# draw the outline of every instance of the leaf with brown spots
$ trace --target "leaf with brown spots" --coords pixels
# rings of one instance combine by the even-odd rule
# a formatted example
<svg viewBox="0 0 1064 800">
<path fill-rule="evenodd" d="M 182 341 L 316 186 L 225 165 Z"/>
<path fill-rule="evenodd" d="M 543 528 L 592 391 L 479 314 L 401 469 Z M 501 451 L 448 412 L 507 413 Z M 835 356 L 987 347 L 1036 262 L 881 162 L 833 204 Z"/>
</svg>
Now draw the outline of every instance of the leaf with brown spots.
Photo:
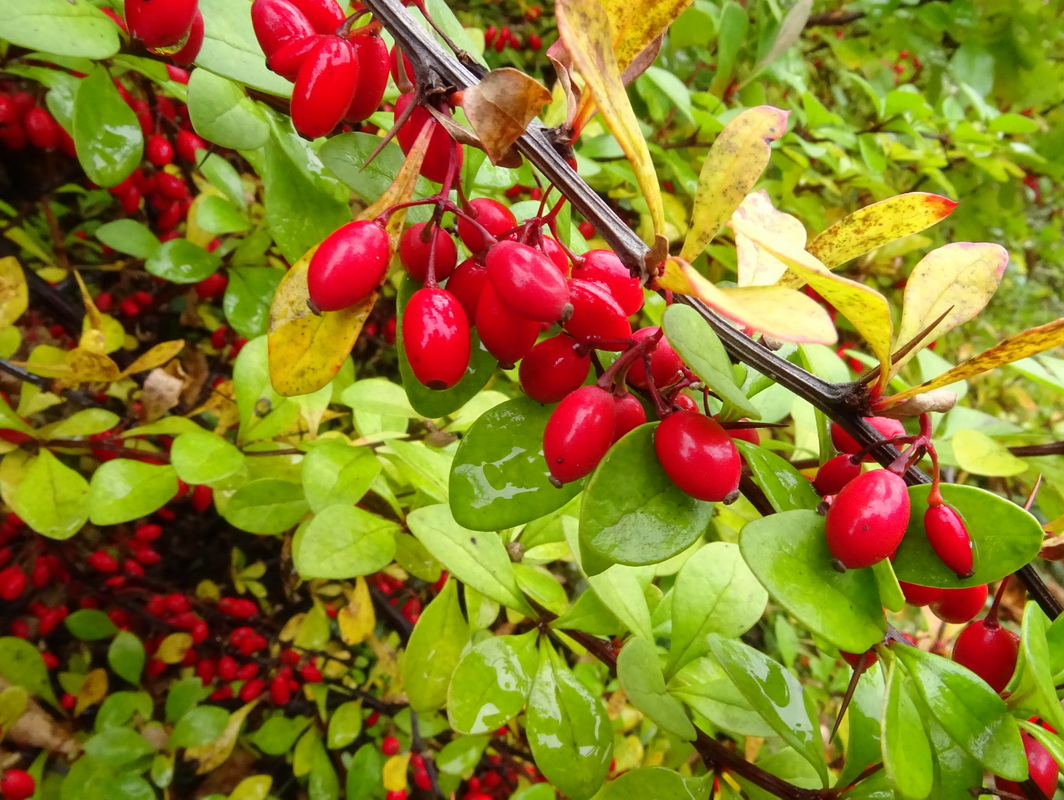
<svg viewBox="0 0 1064 800">
<path fill-rule="evenodd" d="M 17 259 L 12 256 L 0 258 L 0 329 L 5 328 L 15 322 L 28 307 L 28 290 L 24 273 Z"/>
<path fill-rule="evenodd" d="M 690 262 L 699 256 L 725 223 L 740 206 L 767 166 L 770 156 L 770 144 L 781 137 L 786 129 L 788 112 L 769 106 L 760 106 L 744 111 L 728 123 L 715 140 L 702 167 L 694 200 L 691 224 L 681 252 L 681 258 Z"/>
<path fill-rule="evenodd" d="M 464 91 L 462 105 L 471 126 L 478 136 L 485 151 L 493 164 L 498 165 L 504 158 L 514 143 L 525 131 L 528 125 L 551 99 L 551 92 L 538 81 L 518 70 L 511 68 L 492 70 L 476 85 Z"/>
</svg>

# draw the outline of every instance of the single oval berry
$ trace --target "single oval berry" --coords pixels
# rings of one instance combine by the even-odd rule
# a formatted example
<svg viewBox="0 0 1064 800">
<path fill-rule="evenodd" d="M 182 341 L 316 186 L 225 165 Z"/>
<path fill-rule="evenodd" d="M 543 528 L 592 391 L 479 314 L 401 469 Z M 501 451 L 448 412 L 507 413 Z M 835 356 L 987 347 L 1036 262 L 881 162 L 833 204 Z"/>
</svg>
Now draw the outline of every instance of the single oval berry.
<svg viewBox="0 0 1064 800">
<path fill-rule="evenodd" d="M 549 419 L 544 434 L 544 455 L 551 475 L 558 482 L 563 484 L 577 480 L 592 472 L 608 451 L 613 439 L 616 421 L 615 403 L 612 394 L 592 384 L 576 390 L 562 400 Z"/>
<path fill-rule="evenodd" d="M 0 795 L 6 800 L 26 800 L 35 794 L 36 788 L 36 781 L 28 772 L 17 769 L 7 769 L 0 778 Z"/>
<path fill-rule="evenodd" d="M 308 287 L 311 300 L 322 311 L 334 311 L 348 307 L 362 300 L 381 284 L 388 269 L 390 257 L 389 237 L 383 227 L 372 221 L 357 221 L 344 225 L 324 240 L 313 256 L 308 267 Z"/>
<path fill-rule="evenodd" d="M 636 396 L 630 393 L 619 397 L 615 396 L 615 404 L 616 418 L 613 442 L 617 441 L 632 430 L 646 423 L 647 419 L 645 410 L 642 404 Z"/>
<path fill-rule="evenodd" d="M 1059 766 L 1044 746 L 1024 730 L 1021 735 L 1028 763 L 1029 779 L 1033 781 L 1047 798 L 1054 798 L 1059 775 Z M 995 784 L 997 789 L 1020 797 L 1027 796 L 1024 790 L 1017 783 L 995 776 Z"/>
<path fill-rule="evenodd" d="M 303 38 L 293 39 L 276 50 L 267 60 L 267 67 L 284 78 L 294 83 L 298 77 L 299 71 L 308 56 L 327 36 L 319 34 L 314 34 Z"/>
<path fill-rule="evenodd" d="M 541 403 L 553 403 L 559 401 L 582 385 L 590 372 L 591 362 L 589 355 L 577 353 L 578 343 L 566 335 L 562 334 L 544 340 L 535 345 L 521 361 L 519 372 L 520 383 L 526 394 Z"/>
<path fill-rule="evenodd" d="M 866 417 L 865 421 L 872 425 L 884 438 L 889 439 L 905 435 L 905 429 L 900 421 L 885 417 Z M 863 449 L 852 437 L 836 424 L 832 422 L 831 429 L 831 437 L 833 445 L 841 453 L 853 455 Z M 876 460 L 868 453 L 863 460 L 868 462 Z"/>
<path fill-rule="evenodd" d="M 178 44 L 188 35 L 198 9 L 198 0 L 125 0 L 124 7 L 126 23 L 131 34 L 142 41 L 148 48 L 165 48 Z"/>
<path fill-rule="evenodd" d="M 740 440 L 745 441 L 756 446 L 760 445 L 761 439 L 759 429 L 751 426 L 744 428 L 730 428 L 726 429 L 731 437 L 735 440 Z M 747 422 L 747 418 L 743 418 L 739 422 Z"/>
<path fill-rule="evenodd" d="M 579 341 L 594 344 L 597 349 L 614 350 L 623 350 L 629 348 L 632 335 L 630 322 L 620 307 L 604 287 L 599 284 L 573 278 L 570 282 L 570 300 L 573 310 L 569 319 L 563 326 L 564 330 Z"/>
<path fill-rule="evenodd" d="M 548 236 L 543 236 L 540 244 L 540 248 L 544 253 L 558 269 L 562 276 L 568 278 L 570 274 L 571 265 L 567 254 L 560 244 L 554 239 Z"/>
<path fill-rule="evenodd" d="M 429 125 L 432 132 L 420 172 L 423 177 L 441 183 L 445 180 L 451 160 L 453 141 L 445 128 L 424 108 L 419 105 L 414 108 L 409 117 L 396 134 L 396 139 L 404 153 L 409 153 L 425 125 Z M 415 97 L 412 92 L 400 96 L 396 101 L 394 118 L 399 119 Z M 463 147 L 457 144 L 457 164 L 456 169 L 460 171 L 463 158 Z"/>
<path fill-rule="evenodd" d="M 583 261 L 573 269 L 573 277 L 596 282 L 605 285 L 623 311 L 628 316 L 638 313 L 644 302 L 643 289 L 638 279 L 634 278 L 615 253 L 609 250 L 599 249 L 589 251 L 583 255 Z"/>
<path fill-rule="evenodd" d="M 842 454 L 827 461 L 818 471 L 812 485 L 815 490 L 821 497 L 838 494 L 849 482 L 861 474 L 861 466 L 859 462 L 854 462 L 848 454 Z"/>
<path fill-rule="evenodd" d="M 563 315 L 569 302 L 569 289 L 565 280 L 545 255 L 529 245 L 511 241 L 502 241 L 492 246 L 487 252 L 486 263 L 489 278 L 500 299 L 517 314 L 526 319 L 549 323 L 557 322 Z"/>
<path fill-rule="evenodd" d="M 432 231 L 426 236 L 429 223 L 422 222 L 411 226 L 404 232 L 399 245 L 399 255 L 400 261 L 412 279 L 424 284 L 427 278 L 430 260 L 434 268 L 434 276 L 437 281 L 442 281 L 449 277 L 455 269 L 457 261 L 457 250 L 453 240 L 447 232 L 438 227 L 433 227 Z"/>
<path fill-rule="evenodd" d="M 389 73 L 389 56 L 387 46 L 382 38 L 374 33 L 352 37 L 350 41 L 356 52 L 359 65 L 359 82 L 352 100 L 344 116 L 344 121 L 352 124 L 362 122 L 379 109 L 386 91 Z"/>
<path fill-rule="evenodd" d="M 978 620 L 968 625 L 958 636 L 954 644 L 952 657 L 955 662 L 964 666 L 986 681 L 997 692 L 1002 692 L 1011 678 L 1016 666 L 1020 642 L 1019 637 L 996 622 L 991 623 L 986 620 Z"/>
<path fill-rule="evenodd" d="M 316 138 L 328 134 L 339 123 L 353 98 L 359 77 L 359 68 L 354 49 L 347 40 L 337 36 L 325 36 L 305 58 L 297 76 L 291 102 L 291 117 L 297 131 L 308 138 Z"/>
<path fill-rule="evenodd" d="M 301 11 L 318 33 L 325 34 L 335 34 L 339 28 L 345 21 L 345 14 L 336 0 L 291 0 L 294 6 Z"/>
<path fill-rule="evenodd" d="M 172 163 L 174 152 L 173 146 L 165 136 L 159 135 L 153 135 L 147 140 L 145 148 L 146 156 L 151 163 L 158 167 L 162 167 Z"/>
<path fill-rule="evenodd" d="M 942 588 L 927 587 L 909 583 L 903 581 L 899 581 L 906 603 L 913 606 L 926 606 L 934 602 L 940 598 L 943 592 Z"/>
<path fill-rule="evenodd" d="M 202 14 L 198 9 L 184 45 L 177 51 L 171 54 L 171 58 L 176 65 L 183 67 L 191 65 L 199 54 L 205 37 L 205 29 Z"/>
<path fill-rule="evenodd" d="M 187 162 L 194 163 L 198 160 L 198 151 L 206 149 L 206 144 L 204 140 L 196 134 L 191 131 L 182 130 L 178 132 L 176 139 L 176 149 L 179 156 Z"/>
<path fill-rule="evenodd" d="M 982 611 L 988 596 L 988 588 L 985 584 L 971 587 L 955 589 L 944 589 L 939 599 L 930 604 L 930 609 L 940 620 L 951 623 L 962 624 L 971 621 Z"/>
<path fill-rule="evenodd" d="M 471 324 L 475 324 L 478 306 L 481 293 L 488 280 L 487 269 L 481 264 L 476 263 L 474 259 L 470 258 L 460 263 L 448 280 L 446 287 L 461 303 Z"/>
<path fill-rule="evenodd" d="M 962 519 L 955 509 L 948 505 L 928 506 L 924 516 L 924 527 L 928 540 L 936 554 L 950 570 L 954 572 L 961 579 L 970 578 L 974 573 L 974 553 L 973 544 Z"/>
<path fill-rule="evenodd" d="M 24 571 L 19 566 L 10 566 L 0 571 L 0 599 L 10 602 L 20 597 L 27 587 L 29 582 L 28 578 Z"/>
<path fill-rule="evenodd" d="M 59 125 L 48 111 L 40 107 L 34 107 L 28 111 L 22 122 L 27 138 L 32 145 L 40 149 L 49 150 L 55 149 L 59 142 Z"/>
<path fill-rule="evenodd" d="M 392 78 L 402 92 L 406 84 L 413 85 L 415 81 L 415 74 L 412 62 L 402 52 L 398 44 L 394 44 L 390 52 L 389 59 L 389 69 Z M 400 59 L 403 64 L 403 77 L 405 77 L 405 82 L 400 80 L 401 75 L 399 67 Z"/>
<path fill-rule="evenodd" d="M 650 377 L 658 389 L 662 389 L 676 382 L 681 375 L 680 371 L 683 366 L 683 360 L 662 335 L 649 355 L 650 363 Z M 649 383 L 645 360 L 641 358 L 633 362 L 627 373 L 627 383 L 638 388 L 649 388 Z M 631 335 L 638 342 L 660 335 L 660 326 L 640 328 Z"/>
<path fill-rule="evenodd" d="M 469 364 L 471 352 L 470 328 L 464 311 L 458 300 L 444 289 L 426 287 L 415 292 L 406 305 L 402 321 L 403 345 L 411 369 L 418 380 L 431 389 L 441 390 L 451 388 L 463 377 Z"/>
<path fill-rule="evenodd" d="M 482 232 L 481 227 L 497 239 L 517 226 L 516 218 L 508 207 L 497 201 L 489 198 L 477 198 L 470 201 L 468 206 L 465 210 L 467 215 L 473 217 L 475 224 L 464 216 L 457 216 L 457 229 L 459 237 L 470 253 L 476 254 L 494 243 Z"/>
<path fill-rule="evenodd" d="M 851 481 L 838 493 L 827 514 L 826 523 L 827 543 L 833 557 L 844 567 L 854 569 L 870 566 L 892 555 L 902 540 L 909 520 L 910 506 L 906 484 L 901 477 L 887 470 L 876 470 L 861 475 Z"/>
<path fill-rule="evenodd" d="M 519 316 L 503 303 L 489 280 L 482 287 L 476 311 L 476 324 L 482 344 L 505 368 L 509 368 L 527 355 L 535 344 L 541 330 L 541 324 L 533 320 L 529 320 Z"/>
<path fill-rule="evenodd" d="M 737 490 L 741 474 L 741 459 L 731 437 L 714 419 L 693 411 L 676 411 L 661 421 L 654 433 L 654 445 L 658 460 L 668 477 L 685 493 L 697 499 L 713 502 L 722 501 Z"/>
</svg>

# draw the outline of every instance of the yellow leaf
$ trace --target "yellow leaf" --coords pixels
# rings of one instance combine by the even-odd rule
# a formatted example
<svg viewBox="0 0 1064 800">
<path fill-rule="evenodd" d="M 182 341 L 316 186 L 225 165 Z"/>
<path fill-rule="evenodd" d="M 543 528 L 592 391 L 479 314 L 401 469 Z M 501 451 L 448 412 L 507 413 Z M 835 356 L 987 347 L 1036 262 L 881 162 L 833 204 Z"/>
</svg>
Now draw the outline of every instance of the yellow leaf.
<svg viewBox="0 0 1064 800">
<path fill-rule="evenodd" d="M 84 306 L 86 310 L 86 316 L 83 325 L 83 330 L 88 329 L 94 329 L 99 330 L 103 328 L 101 315 L 92 298 L 83 279 L 78 271 L 74 269 L 74 275 L 79 288 Z"/>
<path fill-rule="evenodd" d="M 1043 352 L 1064 343 L 1064 319 L 1059 319 L 1051 323 L 1030 329 L 1008 338 L 978 355 L 954 367 L 933 379 L 892 396 L 883 399 L 876 407 L 889 408 L 909 398 L 983 373 L 990 370 Z"/>
<path fill-rule="evenodd" d="M 893 366 L 893 375 L 924 346 L 973 318 L 985 307 L 997 289 L 1009 260 L 1008 252 L 998 244 L 958 242 L 946 245 L 930 252 L 918 263 L 909 277 L 905 289 L 903 311 L 895 346 L 905 345 L 944 313 L 948 312 L 939 324 Z"/>
<path fill-rule="evenodd" d="M 776 237 L 750 225 L 745 220 L 733 219 L 732 224 L 736 232 L 747 236 L 754 242 L 782 261 L 849 320 L 870 346 L 881 366 L 880 389 L 885 386 L 889 373 L 893 325 L 888 302 L 884 296 L 870 287 L 832 273 L 815 257 L 782 238 Z"/>
<path fill-rule="evenodd" d="M 78 347 L 71 351 L 68 360 L 69 375 L 62 377 L 63 384 L 74 384 L 84 382 L 111 382 L 119 379 L 121 373 L 114 361 L 102 353 L 93 351 Z"/>
<path fill-rule="evenodd" d="M 78 715 L 88 708 L 98 704 L 108 695 L 109 681 L 106 670 L 99 668 L 89 672 L 76 694 L 76 700 L 74 714 Z"/>
<path fill-rule="evenodd" d="M 266 800 L 272 786 L 272 777 L 268 775 L 256 775 L 243 779 L 228 796 L 228 800 Z"/>
<path fill-rule="evenodd" d="M 382 769 L 383 786 L 386 791 L 401 791 L 407 788 L 407 773 L 410 753 L 393 755 L 385 763 Z"/>
<path fill-rule="evenodd" d="M 140 356 L 120 374 L 124 377 L 137 373 L 151 370 L 168 362 L 173 358 L 183 349 L 185 344 L 184 340 L 175 340 L 157 344 L 148 351 Z"/>
<path fill-rule="evenodd" d="M 199 762 L 195 774 L 205 774 L 223 764 L 230 756 L 234 748 L 241 729 L 248 714 L 260 702 L 256 700 L 231 713 L 227 726 L 219 736 L 213 741 L 203 746 L 185 749 L 185 760 Z"/>
<path fill-rule="evenodd" d="M 490 160 L 497 165 L 504 159 L 517 139 L 524 133 L 528 125 L 551 99 L 551 92 L 538 81 L 517 69 L 504 68 L 490 71 L 479 83 L 463 91 L 462 107 L 470 124 L 480 140 Z"/>
<path fill-rule="evenodd" d="M 90 340 L 93 347 L 100 347 L 100 352 L 108 354 L 121 348 L 125 342 L 126 334 L 124 327 L 117 319 L 107 314 L 97 313 L 98 326 L 94 328 L 91 322 L 91 314 L 86 314 L 82 322 L 82 337 L 79 344 L 84 347 Z M 85 335 L 91 331 L 97 334 L 93 339 L 87 340 Z M 101 340 L 102 335 L 102 347 L 98 344 Z"/>
<path fill-rule="evenodd" d="M 358 577 L 351 595 L 348 604 L 339 610 L 337 618 L 341 639 L 345 645 L 354 645 L 365 641 L 372 632 L 376 622 L 375 615 L 367 583 L 363 577 Z"/>
<path fill-rule="evenodd" d="M 948 216 L 958 204 L 948 198 L 933 194 L 916 192 L 899 195 L 870 205 L 845 217 L 814 238 L 809 244 L 808 251 L 831 269 L 887 243 L 926 229 Z M 788 280 L 794 282 L 794 276 L 788 276 Z"/>
<path fill-rule="evenodd" d="M 786 131 L 788 112 L 769 106 L 759 106 L 742 112 L 727 124 L 714 141 L 701 170 L 693 206 L 692 221 L 681 252 L 681 259 L 690 262 L 699 256 L 725 223 L 739 207 L 767 166 L 771 152 L 770 145 Z"/>
<path fill-rule="evenodd" d="M 193 640 L 190 634 L 182 632 L 167 635 L 159 645 L 154 657 L 168 664 L 177 664 L 183 660 L 187 652 L 193 645 Z"/>
<path fill-rule="evenodd" d="M 799 248 L 804 248 L 806 241 L 806 231 L 802 222 L 794 216 L 778 210 L 772 204 L 766 191 L 762 190 L 747 195 L 733 216 L 788 242 Z M 788 267 L 777 258 L 758 246 L 745 235 L 736 232 L 735 236 L 738 264 L 738 286 L 763 286 L 775 284 L 786 271 Z"/>
<path fill-rule="evenodd" d="M 18 260 L 12 256 L 0 258 L 0 328 L 6 327 L 14 323 L 28 307 L 28 290 L 23 270 Z"/>
<path fill-rule="evenodd" d="M 622 81 L 620 68 L 613 49 L 614 33 L 606 9 L 596 0 L 557 0 L 556 9 L 559 32 L 577 70 L 583 78 L 607 125 L 617 140 L 632 166 L 648 207 L 655 234 L 663 234 L 666 227 L 659 183 L 648 148 Z"/>
<path fill-rule="evenodd" d="M 826 310 L 815 301 L 796 290 L 773 286 L 763 286 L 720 289 L 689 265 L 670 258 L 669 263 L 678 263 L 679 270 L 670 273 L 667 268 L 666 276 L 673 291 L 698 297 L 722 316 L 744 327 L 783 341 L 806 343 L 833 344 L 837 339 L 837 332 Z"/>
</svg>

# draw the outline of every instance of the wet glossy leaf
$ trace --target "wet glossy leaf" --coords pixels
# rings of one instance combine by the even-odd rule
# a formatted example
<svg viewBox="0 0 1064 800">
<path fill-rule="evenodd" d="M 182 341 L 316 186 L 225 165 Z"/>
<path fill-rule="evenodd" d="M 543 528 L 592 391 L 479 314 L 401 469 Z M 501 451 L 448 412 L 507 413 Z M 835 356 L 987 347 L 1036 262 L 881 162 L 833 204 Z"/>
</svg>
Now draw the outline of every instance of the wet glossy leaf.
<svg viewBox="0 0 1064 800">
<path fill-rule="evenodd" d="M 505 159 L 515 141 L 524 133 L 528 125 L 551 99 L 551 93 L 547 88 L 530 76 L 516 69 L 506 67 L 490 71 L 479 82 L 464 92 L 462 106 L 473 129 L 484 146 L 485 151 L 493 164 L 498 164 Z"/>
<path fill-rule="evenodd" d="M 931 794 L 934 775 L 934 763 L 931 748 L 919 710 L 906 688 L 906 673 L 892 660 L 888 673 L 885 698 L 882 717 L 882 754 L 884 766 L 892 785 L 901 797 L 907 800 L 922 800 Z"/>
<path fill-rule="evenodd" d="M 223 302 L 226 320 L 240 336 L 250 339 L 268 333 L 269 308 L 278 286 L 286 273 L 280 270 L 266 267 L 234 267 L 227 270 L 228 284 Z"/>
<path fill-rule="evenodd" d="M 226 500 L 216 496 L 220 513 L 230 524 L 242 530 L 263 535 L 279 534 L 295 526 L 309 509 L 301 486 L 288 481 L 269 478 L 261 478 L 243 485 Z"/>
<path fill-rule="evenodd" d="M 407 696 L 412 710 L 422 713 L 442 708 L 446 703 L 451 676 L 458 664 L 470 635 L 469 627 L 459 603 L 457 581 L 449 580 L 441 591 L 425 609 L 418 620 L 405 650 L 401 670 Z"/>
<path fill-rule="evenodd" d="M 864 652 L 881 640 L 887 629 L 875 579 L 870 568 L 853 569 L 840 573 L 833 569 L 824 531 L 824 518 L 814 511 L 795 510 L 776 514 L 747 524 L 742 531 L 740 547 L 746 563 L 772 596 L 803 624 L 841 649 L 851 652 Z"/>
<path fill-rule="evenodd" d="M 712 777 L 694 778 L 685 778 L 673 769 L 662 767 L 643 767 L 626 772 L 607 784 L 601 796 L 601 800 L 668 800 L 698 800 L 707 796 L 708 784 L 712 782 Z"/>
<path fill-rule="evenodd" d="M 539 665 L 530 694 L 526 716 L 526 730 L 531 750 L 538 768 L 557 789 L 574 800 L 589 800 L 601 787 L 607 775 L 613 748 L 613 737 L 609 718 L 600 696 L 591 692 L 559 658 L 547 640 L 541 644 Z"/>
<path fill-rule="evenodd" d="M 845 762 L 834 786 L 841 787 L 848 786 L 868 767 L 883 761 L 881 740 L 882 728 L 881 718 L 885 693 L 885 680 L 882 668 L 866 669 L 860 678 L 847 711 Z"/>
<path fill-rule="evenodd" d="M 190 119 L 196 132 L 205 139 L 222 147 L 239 150 L 254 150 L 263 146 L 269 136 L 269 126 L 261 109 L 246 96 L 241 86 L 206 69 L 192 70 L 188 84 L 188 110 Z"/>
<path fill-rule="evenodd" d="M 90 180 L 103 187 L 115 186 L 131 174 L 143 158 L 144 138 L 136 116 L 119 94 L 106 68 L 99 64 L 79 82 L 74 104 L 72 135 L 76 145 L 78 160 Z"/>
<path fill-rule="evenodd" d="M 1021 459 L 1013 455 L 1005 445 L 977 430 L 963 429 L 957 431 L 951 441 L 954 459 L 960 468 L 977 475 L 1000 477 L 1011 477 L 1027 471 L 1028 465 Z"/>
<path fill-rule="evenodd" d="M 64 620 L 64 624 L 73 636 L 84 641 L 95 641 L 109 638 L 115 635 L 119 630 L 106 613 L 97 609 L 86 609 L 75 610 Z"/>
<path fill-rule="evenodd" d="M 316 445 L 303 459 L 301 467 L 301 476 L 307 499 L 313 511 L 318 512 L 333 504 L 353 504 L 359 502 L 381 472 L 381 463 L 370 448 L 353 446 L 337 440 L 325 440 Z"/>
<path fill-rule="evenodd" d="M 164 243 L 146 260 L 145 269 L 152 274 L 175 283 L 196 283 L 212 275 L 221 265 L 220 258 L 186 239 L 178 238 Z"/>
<path fill-rule="evenodd" d="M 633 706 L 664 730 L 690 741 L 696 737 L 695 729 L 679 701 L 668 693 L 656 646 L 649 641 L 640 637 L 633 637 L 622 648 L 617 661 L 617 678 Z"/>
<path fill-rule="evenodd" d="M 119 631 L 109 647 L 107 654 L 108 663 L 114 673 L 133 684 L 138 684 L 146 659 L 146 655 L 144 645 L 138 637 L 129 631 Z"/>
<path fill-rule="evenodd" d="M 970 578 L 962 581 L 938 559 L 927 540 L 922 521 L 927 507 L 928 485 L 910 487 L 910 522 L 904 538 L 892 560 L 895 573 L 900 580 L 921 585 L 948 588 L 974 586 L 993 582 L 1015 571 L 1035 558 L 1044 537 L 1037 519 L 1020 507 L 985 490 L 974 487 L 943 483 L 940 488 L 943 496 L 963 517 L 970 536 L 975 545 L 975 574 Z"/>
<path fill-rule="evenodd" d="M 780 138 L 786 131 L 788 112 L 769 106 L 760 106 L 745 110 L 729 122 L 714 141 L 703 164 L 693 205 L 692 220 L 681 253 L 681 258 L 689 263 L 697 258 L 737 209 L 758 180 L 769 162 L 772 142 Z"/>
<path fill-rule="evenodd" d="M 762 489 L 772 506 L 779 512 L 799 509 L 812 510 L 820 503 L 820 498 L 812 488 L 810 481 L 800 473 L 785 459 L 768 449 L 737 439 L 735 443 L 752 474 L 752 480 Z"/>
<path fill-rule="evenodd" d="M 1034 600 L 1026 602 L 1021 631 L 1021 643 L 1015 672 L 1007 688 L 1009 693 L 1007 703 L 1014 713 L 1022 712 L 1026 716 L 1038 716 L 1058 731 L 1064 729 L 1064 712 L 1058 699 L 1052 668 L 1051 644 L 1046 636 L 1050 626 L 1049 620 Z"/>
<path fill-rule="evenodd" d="M 690 665 L 689 669 L 706 664 L 713 664 L 711 675 L 705 675 L 706 670 L 697 670 L 699 681 L 692 683 L 687 682 L 687 669 L 670 684 L 671 693 L 691 707 L 693 711 L 709 720 L 715 726 L 730 733 L 746 736 L 766 737 L 775 735 L 773 730 L 739 691 L 717 663 L 709 658 L 704 658 Z"/>
<path fill-rule="evenodd" d="M 677 576 L 673 591 L 672 610 L 672 635 L 667 670 L 671 676 L 687 663 L 709 652 L 709 635 L 715 633 L 731 638 L 745 633 L 762 617 L 769 596 L 744 561 L 736 544 L 713 541 L 703 547 L 686 561 Z"/>
<path fill-rule="evenodd" d="M 205 431 L 180 434 L 174 441 L 171 450 L 171 462 L 180 479 L 191 485 L 205 484 L 209 485 L 220 481 L 237 472 L 244 463 L 244 455 L 232 444 L 220 436 Z"/>
<path fill-rule="evenodd" d="M 109 58 L 117 53 L 120 45 L 117 26 L 87 0 L 36 0 L 31 4 L 16 0 L 1 0 L 0 5 L 0 38 L 30 50 L 41 50 L 58 55 L 100 59 Z"/>
<path fill-rule="evenodd" d="M 226 0 L 200 0 L 199 8 L 207 21 L 203 46 L 196 60 L 196 64 L 228 78 L 274 95 L 287 96 L 291 95 L 291 84 L 267 69 L 261 48 L 256 39 L 247 8 L 239 4 L 234 4 Z"/>
<path fill-rule="evenodd" d="M 127 459 L 115 459 L 100 466 L 93 474 L 89 485 L 88 500 L 89 517 L 95 525 L 110 525 L 133 520 L 150 514 L 172 499 L 178 490 L 178 479 L 172 465 L 158 465 Z"/>
<path fill-rule="evenodd" d="M 826 786 L 828 777 L 819 727 L 808 703 L 801 685 L 792 674 L 767 656 L 740 642 L 715 635 L 710 636 L 711 649 L 731 680 L 747 700 L 783 740 L 803 756 L 817 771 Z"/>
<path fill-rule="evenodd" d="M 86 500 L 89 495 L 89 485 L 80 473 L 66 466 L 49 451 L 44 448 L 25 471 L 17 493 L 13 497 L 14 510 L 34 531 L 53 539 L 68 539 L 80 530 L 88 519 L 89 511 Z"/>
<path fill-rule="evenodd" d="M 1027 764 L 1016 721 L 1009 713 L 1004 701 L 987 684 L 964 667 L 911 646 L 894 646 L 894 652 L 918 690 L 924 706 L 939 723 L 949 736 L 982 764 L 988 771 L 1017 782 L 1026 778 Z"/>
<path fill-rule="evenodd" d="M 0 638 L 0 676 L 13 685 L 23 687 L 33 695 L 58 708 L 59 704 L 49 681 L 49 674 L 41 653 L 36 646 L 21 638 L 11 636 Z"/>
<path fill-rule="evenodd" d="M 374 573 L 391 563 L 396 549 L 395 539 L 401 528 L 395 523 L 352 505 L 329 505 L 299 527 L 292 543 L 292 556 L 295 568 L 303 579 L 321 578 L 346 579 Z"/>
<path fill-rule="evenodd" d="M 501 635 L 486 639 L 475 645 L 463 655 L 454 672 L 448 689 L 447 708 L 449 720 L 456 731 L 467 734 L 484 733 L 495 730 L 517 715 L 525 705 L 538 662 L 536 647 L 537 632 L 531 631 L 519 636 Z"/>
<path fill-rule="evenodd" d="M 537 519 L 561 507 L 580 491 L 581 481 L 573 482 L 558 489 L 549 482 L 549 472 L 542 451 L 543 433 L 553 408 L 523 397 L 498 405 L 483 414 L 464 436 L 455 456 L 451 471 L 449 495 L 451 507 L 459 523 L 472 529 L 492 531 L 500 530 Z"/>
</svg>

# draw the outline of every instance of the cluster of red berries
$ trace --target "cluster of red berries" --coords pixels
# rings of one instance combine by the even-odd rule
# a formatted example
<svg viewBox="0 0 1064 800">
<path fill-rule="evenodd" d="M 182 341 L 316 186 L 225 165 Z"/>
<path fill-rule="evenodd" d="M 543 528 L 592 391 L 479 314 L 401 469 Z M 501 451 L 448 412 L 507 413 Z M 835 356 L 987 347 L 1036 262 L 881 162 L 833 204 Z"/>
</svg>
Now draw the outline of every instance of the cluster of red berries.
<svg viewBox="0 0 1064 800">
<path fill-rule="evenodd" d="M 255 33 L 271 70 L 294 83 L 291 107 L 293 125 L 304 137 L 315 138 L 326 135 L 341 122 L 358 123 L 369 117 L 381 104 L 386 87 L 389 71 L 389 55 L 387 46 L 372 26 L 356 31 L 347 30 L 344 14 L 336 0 L 255 0 L 250 8 Z"/>
<path fill-rule="evenodd" d="M 177 66 L 188 66 L 194 61 L 203 43 L 205 34 L 203 18 L 198 6 L 198 0 L 124 0 L 124 20 L 120 19 L 112 11 L 111 16 L 120 27 L 155 53 L 170 56 Z"/>
<path fill-rule="evenodd" d="M 77 156 L 74 141 L 64 128 L 59 125 L 47 109 L 39 105 L 34 94 L 5 85 L 0 88 L 0 141 L 8 150 L 21 151 L 28 145 L 44 151 L 59 150 L 71 158 Z"/>
<path fill-rule="evenodd" d="M 499 27 L 493 25 L 486 27 L 484 35 L 486 48 L 492 48 L 499 54 L 509 47 L 515 49 L 522 49 L 522 40 L 506 25 Z M 538 51 L 542 49 L 542 39 L 537 33 L 528 33 L 523 47 L 531 51 Z"/>
</svg>

